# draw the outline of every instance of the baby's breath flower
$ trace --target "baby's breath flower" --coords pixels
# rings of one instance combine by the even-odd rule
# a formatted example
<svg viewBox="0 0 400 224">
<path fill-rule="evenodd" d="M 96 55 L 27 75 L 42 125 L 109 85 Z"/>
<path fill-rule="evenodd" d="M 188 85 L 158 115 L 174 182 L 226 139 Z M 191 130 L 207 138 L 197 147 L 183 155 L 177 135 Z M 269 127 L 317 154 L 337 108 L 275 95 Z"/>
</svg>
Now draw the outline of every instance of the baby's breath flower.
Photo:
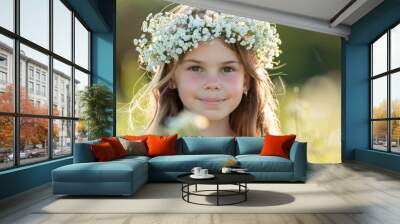
<svg viewBox="0 0 400 224">
<path fill-rule="evenodd" d="M 185 14 L 176 14 L 169 12 L 153 14 L 149 14 L 146 19 L 142 24 L 142 29 L 143 33 L 140 38 L 133 41 L 139 54 L 139 61 L 148 71 L 152 72 L 164 63 L 168 64 L 177 59 L 180 55 L 190 51 L 194 48 L 198 48 L 199 42 L 210 40 L 221 37 L 227 43 L 237 43 L 249 50 L 254 49 L 257 57 L 264 68 L 271 69 L 277 63 L 273 60 L 280 55 L 281 51 L 279 48 L 281 42 L 275 26 L 269 23 L 248 18 L 230 15 L 207 10 L 203 18 L 200 18 L 197 14 L 194 18 L 191 13 Z"/>
<path fill-rule="evenodd" d="M 183 52 L 181 48 L 177 48 L 175 52 L 178 54 L 181 54 Z"/>
</svg>

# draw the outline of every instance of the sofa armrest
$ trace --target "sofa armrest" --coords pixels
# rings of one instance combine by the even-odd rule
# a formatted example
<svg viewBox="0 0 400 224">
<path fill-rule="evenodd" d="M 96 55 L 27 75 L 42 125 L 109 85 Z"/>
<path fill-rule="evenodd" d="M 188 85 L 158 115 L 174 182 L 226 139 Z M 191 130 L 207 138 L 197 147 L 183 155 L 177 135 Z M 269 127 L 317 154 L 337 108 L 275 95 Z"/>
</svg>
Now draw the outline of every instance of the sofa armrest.
<svg viewBox="0 0 400 224">
<path fill-rule="evenodd" d="M 294 180 L 297 181 L 304 181 L 306 180 L 307 168 L 307 143 L 295 141 L 292 145 L 291 147 L 290 154 L 290 159 L 293 163 L 294 169 L 293 174 L 294 172 Z"/>
<path fill-rule="evenodd" d="M 91 145 L 94 144 L 100 143 L 100 141 L 99 140 L 95 140 L 93 141 L 84 142 L 80 143 L 76 143 L 74 144 L 73 163 L 78 163 L 95 162 L 96 160 L 91 150 Z"/>
</svg>

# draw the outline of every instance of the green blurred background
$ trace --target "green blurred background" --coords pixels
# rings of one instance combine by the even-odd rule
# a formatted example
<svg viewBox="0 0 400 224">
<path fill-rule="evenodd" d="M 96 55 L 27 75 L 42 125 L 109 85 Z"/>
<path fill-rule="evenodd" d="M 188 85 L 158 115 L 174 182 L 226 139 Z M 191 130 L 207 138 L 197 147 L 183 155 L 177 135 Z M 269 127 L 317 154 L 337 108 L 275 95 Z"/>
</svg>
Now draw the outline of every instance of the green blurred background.
<svg viewBox="0 0 400 224">
<path fill-rule="evenodd" d="M 296 133 L 298 141 L 306 141 L 308 145 L 308 160 L 312 163 L 341 163 L 341 38 L 325 34 L 298 29 L 280 25 L 276 25 L 282 41 L 281 48 L 284 52 L 278 59 L 284 66 L 271 73 L 282 73 L 278 76 L 273 76 L 273 80 L 276 85 L 279 102 L 279 117 L 282 134 Z M 141 33 L 140 29 L 142 22 L 149 13 L 156 13 L 171 3 L 159 0 L 117 0 L 117 41 L 116 45 L 117 63 L 117 135 L 130 134 L 138 134 L 142 132 L 141 128 L 145 122 L 145 114 L 134 114 L 138 128 L 132 131 L 128 130 L 128 118 L 127 105 L 138 88 L 149 80 L 143 79 L 134 88 L 134 84 L 144 72 L 138 69 L 137 59 L 138 55 L 134 49 L 133 39 L 139 37 Z"/>
</svg>

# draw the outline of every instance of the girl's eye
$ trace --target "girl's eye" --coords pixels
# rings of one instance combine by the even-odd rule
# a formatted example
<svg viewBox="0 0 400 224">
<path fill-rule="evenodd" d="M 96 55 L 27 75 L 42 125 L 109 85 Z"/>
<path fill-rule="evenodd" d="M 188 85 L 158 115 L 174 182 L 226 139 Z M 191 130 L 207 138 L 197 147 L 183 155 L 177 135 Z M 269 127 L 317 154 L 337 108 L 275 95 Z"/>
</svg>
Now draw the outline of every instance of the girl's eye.
<svg viewBox="0 0 400 224">
<path fill-rule="evenodd" d="M 191 71 L 198 72 L 202 71 L 201 67 L 199 66 L 193 66 L 189 67 L 190 72 Z"/>
<path fill-rule="evenodd" d="M 224 67 L 223 70 L 223 72 L 227 73 L 229 72 L 233 72 L 236 70 L 234 68 L 230 67 Z"/>
</svg>

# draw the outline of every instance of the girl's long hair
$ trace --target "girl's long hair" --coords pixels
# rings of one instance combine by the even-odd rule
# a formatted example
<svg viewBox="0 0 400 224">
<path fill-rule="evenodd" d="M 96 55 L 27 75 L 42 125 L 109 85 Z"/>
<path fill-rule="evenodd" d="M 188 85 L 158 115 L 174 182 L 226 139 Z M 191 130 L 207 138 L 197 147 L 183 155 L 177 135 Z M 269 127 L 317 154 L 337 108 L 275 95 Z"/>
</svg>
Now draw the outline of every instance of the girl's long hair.
<svg viewBox="0 0 400 224">
<path fill-rule="evenodd" d="M 260 66 L 256 57 L 254 51 L 245 49 L 238 43 L 227 44 L 237 55 L 244 67 L 245 75 L 245 80 L 248 91 L 247 95 L 243 95 L 240 103 L 236 109 L 230 114 L 230 125 L 236 136 L 260 136 L 266 133 L 279 133 L 279 122 L 276 115 L 278 103 L 275 94 L 275 87 L 267 71 Z M 134 130 L 133 124 L 134 122 L 133 112 L 139 110 L 148 115 L 149 122 L 146 128 L 146 133 L 152 133 L 159 127 L 165 125 L 168 118 L 178 115 L 183 109 L 183 104 L 179 97 L 177 90 L 170 88 L 170 83 L 177 65 L 184 55 L 180 55 L 177 61 L 159 66 L 148 84 L 142 87 L 132 99 L 129 105 L 129 120 L 130 128 Z M 198 9 L 183 5 L 179 5 L 170 11 L 177 13 L 185 13 L 189 10 L 192 10 L 192 15 L 196 14 L 200 16 L 204 15 L 204 10 Z"/>
</svg>

